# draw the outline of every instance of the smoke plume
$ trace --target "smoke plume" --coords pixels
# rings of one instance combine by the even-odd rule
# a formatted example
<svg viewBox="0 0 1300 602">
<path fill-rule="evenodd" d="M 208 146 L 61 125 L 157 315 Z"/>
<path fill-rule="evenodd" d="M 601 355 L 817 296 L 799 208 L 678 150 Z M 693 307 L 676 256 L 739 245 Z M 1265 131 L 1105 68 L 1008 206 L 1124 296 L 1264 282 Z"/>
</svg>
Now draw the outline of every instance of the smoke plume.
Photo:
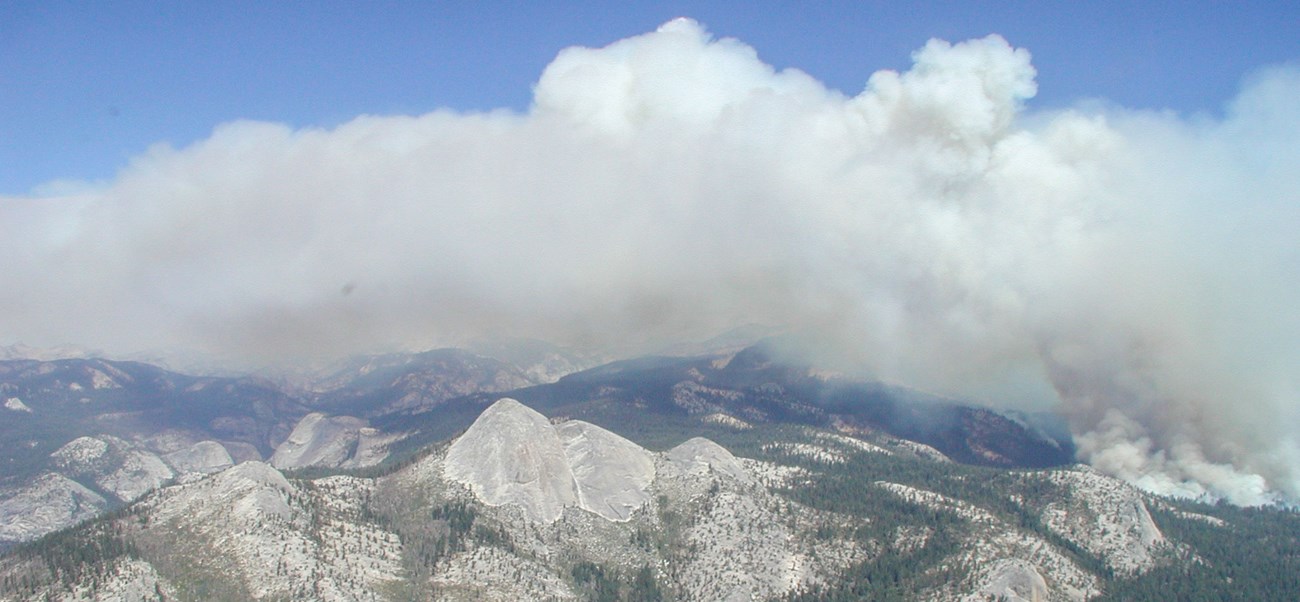
<svg viewBox="0 0 1300 602">
<path fill-rule="evenodd" d="M 1058 404 L 1071 420 L 1084 461 L 1155 491 L 1251 503 L 1300 498 L 1300 245 L 1295 244 L 1300 205 L 1300 69 L 1280 67 L 1253 75 L 1221 117 L 1173 115 L 1102 106 L 1046 113 L 1023 108 L 1037 90 L 1029 53 L 996 36 L 954 44 L 933 40 L 916 52 L 910 71 L 874 73 L 858 96 L 841 95 L 798 70 L 775 71 L 739 40 L 713 38 L 697 23 L 682 19 L 606 47 L 564 49 L 540 76 L 529 111 L 359 117 L 332 129 L 294 129 L 274 123 L 228 122 L 191 147 L 151 147 L 107 185 L 67 197 L 0 199 L 0 338 L 44 346 L 72 342 L 118 354 L 181 349 L 250 365 L 327 357 L 394 347 L 427 348 L 493 332 L 624 351 L 756 322 L 811 332 L 822 349 L 874 376 L 1007 406 Z"/>
</svg>

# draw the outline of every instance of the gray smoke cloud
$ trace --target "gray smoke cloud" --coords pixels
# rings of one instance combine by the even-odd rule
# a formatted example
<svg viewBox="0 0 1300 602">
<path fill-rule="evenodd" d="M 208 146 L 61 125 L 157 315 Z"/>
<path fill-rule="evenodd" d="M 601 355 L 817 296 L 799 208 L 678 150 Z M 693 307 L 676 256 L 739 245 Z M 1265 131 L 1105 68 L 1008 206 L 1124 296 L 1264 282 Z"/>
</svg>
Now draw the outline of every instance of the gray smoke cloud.
<svg viewBox="0 0 1300 602">
<path fill-rule="evenodd" d="M 492 333 L 625 350 L 760 322 L 812 333 L 821 350 L 876 377 L 1009 406 L 1057 404 L 1070 416 L 1084 461 L 1155 491 L 1251 504 L 1300 499 L 1300 388 L 1300 248 L 1293 240 L 1300 213 L 1300 72 L 1290 66 L 1255 73 L 1222 118 L 1133 111 L 1103 106 L 1045 113 L 1023 109 L 1037 90 L 1029 53 L 996 36 L 954 44 L 933 40 L 916 52 L 910 71 L 873 73 L 860 94 L 846 97 L 797 70 L 775 71 L 739 40 L 712 38 L 698 23 L 682 19 L 605 48 L 567 48 L 541 73 L 529 111 L 359 117 L 332 129 L 294 129 L 274 123 L 229 122 L 189 148 L 152 147 L 107 185 L 64 197 L 0 200 L 0 338 L 40 345 L 74 342 L 123 355 L 149 349 L 183 349 L 249 365 L 321 358 L 387 348 L 425 348 Z"/>
</svg>

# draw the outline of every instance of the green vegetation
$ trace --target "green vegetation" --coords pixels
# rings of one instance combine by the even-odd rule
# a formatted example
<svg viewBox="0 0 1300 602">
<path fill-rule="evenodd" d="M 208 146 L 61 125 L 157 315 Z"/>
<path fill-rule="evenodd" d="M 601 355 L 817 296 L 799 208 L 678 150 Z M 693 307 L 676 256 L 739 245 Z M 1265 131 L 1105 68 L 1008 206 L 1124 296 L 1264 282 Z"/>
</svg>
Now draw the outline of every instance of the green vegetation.
<svg viewBox="0 0 1300 602">
<path fill-rule="evenodd" d="M 590 562 L 580 562 L 574 566 L 570 572 L 572 579 L 582 593 L 592 602 L 619 602 L 621 599 L 620 595 L 621 585 L 617 578 L 611 578 L 603 567 Z"/>
<path fill-rule="evenodd" d="M 585 561 L 574 565 L 569 573 L 579 592 L 592 602 L 663 602 L 665 595 L 659 584 L 654 569 L 644 565 L 631 574 L 623 574 L 600 565 Z"/>
<path fill-rule="evenodd" d="M 125 511 L 117 511 L 99 520 L 52 533 L 35 541 L 19 545 L 8 552 L 0 569 L 4 576 L 0 581 L 0 600 L 34 596 L 43 591 L 69 591 L 72 587 L 87 583 L 94 587 L 112 576 L 121 560 L 139 558 L 139 552 L 131 541 L 124 535 L 120 520 L 129 514 Z"/>
<path fill-rule="evenodd" d="M 1174 599 L 1186 601 L 1239 600 L 1300 600 L 1300 513 L 1293 509 L 1265 508 L 1242 508 L 1225 505 L 1214 506 L 1181 503 L 1176 505 L 1187 511 L 1214 517 L 1227 522 L 1223 525 L 1168 509 L 1152 508 L 1152 515 L 1168 538 L 1191 546 L 1176 563 L 1156 568 L 1136 578 L 1116 580 L 1110 583 L 1102 600 L 1139 600 Z"/>
<path fill-rule="evenodd" d="M 912 503 L 879 484 L 883 481 L 932 492 L 989 512 L 1005 525 L 1044 540 L 1066 557 L 1099 578 L 1104 600 L 1300 600 L 1300 514 L 1292 510 L 1239 508 L 1166 501 L 1150 505 L 1151 516 L 1175 545 L 1164 564 L 1136 577 L 1115 576 L 1098 557 L 1045 526 L 1040 518 L 1046 506 L 1070 498 L 1071 493 L 1039 471 L 995 469 L 917 459 L 901 452 L 893 455 L 840 449 L 804 426 L 759 424 L 746 432 L 695 422 L 683 417 L 630 421 L 633 412 L 616 403 L 588 402 L 552 408 L 555 414 L 632 428 L 637 439 L 665 450 L 691 436 L 705 435 L 738 455 L 806 469 L 810 478 L 777 490 L 779 495 L 800 505 L 836 514 L 838 518 L 799 522 L 802 517 L 784 516 L 815 549 L 851 540 L 864 552 L 830 581 L 779 598 L 790 602 L 916 599 L 919 594 L 968 580 L 973 568 L 960 560 L 972 536 L 987 536 L 988 525 L 964 519 L 955 511 Z M 112 577 L 122 561 L 137 558 L 151 563 L 182 599 L 241 600 L 249 595 L 213 555 L 210 540 L 161 525 L 147 525 L 139 503 L 92 522 L 13 548 L 0 558 L 0 599 L 22 599 L 85 584 L 93 587 Z M 360 471 L 308 470 L 294 472 L 292 481 L 302 492 L 290 495 L 289 503 L 309 521 L 311 537 L 328 537 L 325 518 L 341 518 L 375 525 L 400 537 L 404 581 L 388 585 L 395 600 L 428 596 L 428 581 L 452 555 L 486 545 L 538 563 L 550 560 L 529 556 L 528 533 L 510 532 L 460 490 L 412 487 L 381 479 L 345 517 L 329 516 L 328 485 L 311 482 L 314 477 L 342 473 L 372 478 L 391 475 L 441 448 L 424 446 L 381 466 Z M 549 566 L 584 599 L 600 602 L 660 601 L 673 598 L 676 564 L 691 553 L 682 543 L 701 506 L 715 502 L 717 490 L 684 503 L 660 496 L 653 505 L 659 513 L 615 531 L 629 555 L 616 562 L 577 553 Z M 827 461 L 794 452 L 793 447 L 774 443 L 828 445 L 839 450 L 843 461 Z"/>
</svg>

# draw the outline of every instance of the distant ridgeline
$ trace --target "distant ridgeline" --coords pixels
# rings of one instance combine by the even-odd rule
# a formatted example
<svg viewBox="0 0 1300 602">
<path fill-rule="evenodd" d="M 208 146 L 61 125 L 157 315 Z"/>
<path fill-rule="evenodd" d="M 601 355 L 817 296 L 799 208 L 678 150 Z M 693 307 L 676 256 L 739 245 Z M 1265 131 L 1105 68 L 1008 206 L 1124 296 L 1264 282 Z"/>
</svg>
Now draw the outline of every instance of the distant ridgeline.
<svg viewBox="0 0 1300 602">
<path fill-rule="evenodd" d="M 462 435 L 381 466 L 323 476 L 287 475 L 262 461 L 248 461 L 156 489 L 116 512 L 16 547 L 0 559 L 0 596 L 17 600 L 98 598 L 208 600 L 280 599 L 439 600 L 525 599 L 684 600 L 990 599 L 1289 599 L 1300 592 L 1300 516 L 1285 510 L 1198 506 L 1158 499 L 1087 468 L 1009 469 L 955 463 L 933 448 L 880 433 L 855 436 L 813 426 L 721 420 L 706 421 L 711 438 L 695 437 L 655 453 L 593 423 L 543 415 L 516 400 L 503 399 L 489 405 Z"/>
</svg>

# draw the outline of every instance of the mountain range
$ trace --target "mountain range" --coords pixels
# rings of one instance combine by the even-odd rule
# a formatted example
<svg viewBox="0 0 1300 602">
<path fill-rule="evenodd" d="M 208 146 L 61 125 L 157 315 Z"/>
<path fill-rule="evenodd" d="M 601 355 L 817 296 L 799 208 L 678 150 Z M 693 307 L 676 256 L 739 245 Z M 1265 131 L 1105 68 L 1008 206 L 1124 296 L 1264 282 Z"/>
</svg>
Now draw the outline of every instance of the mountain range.
<svg viewBox="0 0 1300 602">
<path fill-rule="evenodd" d="M 1291 599 L 1300 589 L 1300 520 L 1289 510 L 1197 504 L 1153 496 L 1074 462 L 1067 429 L 1052 416 L 1018 415 L 787 361 L 762 342 L 733 352 L 641 358 L 607 363 L 537 344 L 506 359 L 456 349 L 358 358 L 309 372 L 265 377 L 189 376 L 141 363 L 86 358 L 0 360 L 0 455 L 6 464 L 0 479 L 0 595 L 5 599 L 317 599 L 321 600 L 504 599 L 686 600 L 987 599 L 1029 600 L 1162 599 L 1179 591 L 1221 599 Z"/>
</svg>

